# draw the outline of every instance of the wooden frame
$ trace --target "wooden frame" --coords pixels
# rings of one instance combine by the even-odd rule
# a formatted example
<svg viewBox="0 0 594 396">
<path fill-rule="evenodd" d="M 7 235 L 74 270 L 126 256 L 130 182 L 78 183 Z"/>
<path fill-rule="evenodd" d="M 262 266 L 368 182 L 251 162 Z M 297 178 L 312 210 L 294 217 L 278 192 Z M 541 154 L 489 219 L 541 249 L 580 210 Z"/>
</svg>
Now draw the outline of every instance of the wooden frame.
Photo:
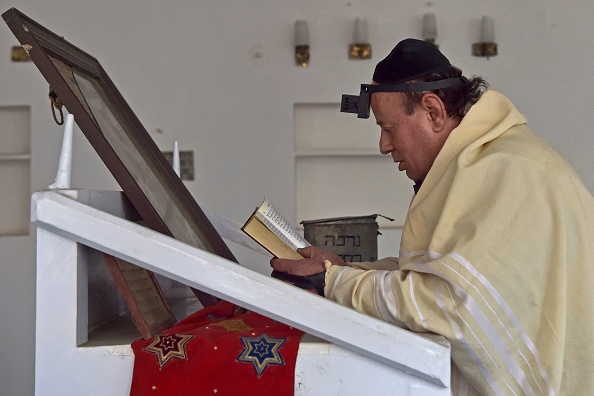
<svg viewBox="0 0 594 396">
<path fill-rule="evenodd" d="M 146 339 L 150 338 L 175 324 L 176 318 L 171 310 L 153 273 L 141 267 L 129 263 L 116 257 L 104 253 L 103 257 L 129 310 L 133 320 L 142 337 Z"/>
<path fill-rule="evenodd" d="M 121 187 L 148 227 L 154 230 L 233 261 L 236 259 L 156 145 L 126 102 L 98 61 L 93 57 L 31 19 L 13 7 L 4 13 L 2 17 L 50 85 L 50 89 L 74 117 L 77 124 Z M 197 290 L 193 290 L 204 306 L 214 304 L 218 299 Z"/>
</svg>

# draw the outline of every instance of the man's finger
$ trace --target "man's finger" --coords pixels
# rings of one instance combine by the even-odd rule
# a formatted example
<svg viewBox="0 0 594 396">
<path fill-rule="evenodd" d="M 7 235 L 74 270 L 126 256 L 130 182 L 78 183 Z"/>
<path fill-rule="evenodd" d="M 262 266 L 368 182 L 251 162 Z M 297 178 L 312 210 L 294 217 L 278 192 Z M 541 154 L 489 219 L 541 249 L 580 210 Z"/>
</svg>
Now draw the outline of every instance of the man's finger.
<svg viewBox="0 0 594 396">
<path fill-rule="evenodd" d="M 270 262 L 272 268 L 277 271 L 281 272 L 292 273 L 291 270 L 292 269 L 299 267 L 299 263 L 303 261 L 303 260 L 282 259 L 278 258 L 273 258 Z"/>
</svg>

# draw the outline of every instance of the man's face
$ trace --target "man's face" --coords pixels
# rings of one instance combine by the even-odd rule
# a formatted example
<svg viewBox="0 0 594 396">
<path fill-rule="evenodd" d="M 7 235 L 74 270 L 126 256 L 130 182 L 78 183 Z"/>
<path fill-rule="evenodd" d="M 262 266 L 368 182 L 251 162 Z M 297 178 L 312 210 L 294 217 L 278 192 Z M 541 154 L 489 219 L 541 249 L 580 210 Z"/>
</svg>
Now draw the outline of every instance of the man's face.
<svg viewBox="0 0 594 396">
<path fill-rule="evenodd" d="M 378 92 L 371 95 L 371 107 L 377 123 L 381 128 L 379 146 L 381 154 L 390 154 L 397 164 L 400 171 L 405 171 L 408 178 L 416 182 L 422 181 L 429 171 L 443 143 L 438 141 L 438 135 L 433 131 L 429 114 L 420 106 L 416 107 L 413 115 L 406 115 L 403 103 L 403 94 L 390 92 Z"/>
</svg>

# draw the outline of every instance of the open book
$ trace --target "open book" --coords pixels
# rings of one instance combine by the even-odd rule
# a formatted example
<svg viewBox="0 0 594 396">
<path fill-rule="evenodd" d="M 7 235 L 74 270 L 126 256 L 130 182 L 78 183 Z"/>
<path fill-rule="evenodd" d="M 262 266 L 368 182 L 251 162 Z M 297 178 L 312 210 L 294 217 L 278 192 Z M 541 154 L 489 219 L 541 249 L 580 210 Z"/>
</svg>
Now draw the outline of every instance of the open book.
<svg viewBox="0 0 594 396">
<path fill-rule="evenodd" d="M 297 253 L 296 249 L 310 245 L 276 210 L 268 200 L 264 198 L 264 202 L 255 211 L 246 222 L 242 228 L 244 232 L 274 256 L 280 258 L 285 258 L 300 259 L 303 257 Z"/>
</svg>

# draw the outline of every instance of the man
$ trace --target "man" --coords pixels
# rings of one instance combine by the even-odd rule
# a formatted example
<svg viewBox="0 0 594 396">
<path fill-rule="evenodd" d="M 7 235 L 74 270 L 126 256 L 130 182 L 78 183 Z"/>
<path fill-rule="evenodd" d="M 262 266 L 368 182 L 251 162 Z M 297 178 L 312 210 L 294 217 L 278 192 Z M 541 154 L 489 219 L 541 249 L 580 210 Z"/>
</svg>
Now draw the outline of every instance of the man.
<svg viewBox="0 0 594 396">
<path fill-rule="evenodd" d="M 278 272 L 304 276 L 323 273 L 323 295 L 341 304 L 416 332 L 433 332 L 445 336 L 452 345 L 452 390 L 454 394 L 581 395 L 594 393 L 594 199 L 568 164 L 548 145 L 528 129 L 525 119 L 507 98 L 495 91 L 484 91 L 486 84 L 480 77 L 468 81 L 432 44 L 407 38 L 376 66 L 372 85 L 362 85 L 360 97 L 347 97 L 346 109 L 365 117 L 371 108 L 381 129 L 380 152 L 391 155 L 400 170 L 415 182 L 416 195 L 411 203 L 403 231 L 399 259 L 389 258 L 370 263 L 345 263 L 335 255 L 312 247 L 298 250 L 305 258 L 301 260 L 272 259 L 271 266 Z"/>
</svg>

